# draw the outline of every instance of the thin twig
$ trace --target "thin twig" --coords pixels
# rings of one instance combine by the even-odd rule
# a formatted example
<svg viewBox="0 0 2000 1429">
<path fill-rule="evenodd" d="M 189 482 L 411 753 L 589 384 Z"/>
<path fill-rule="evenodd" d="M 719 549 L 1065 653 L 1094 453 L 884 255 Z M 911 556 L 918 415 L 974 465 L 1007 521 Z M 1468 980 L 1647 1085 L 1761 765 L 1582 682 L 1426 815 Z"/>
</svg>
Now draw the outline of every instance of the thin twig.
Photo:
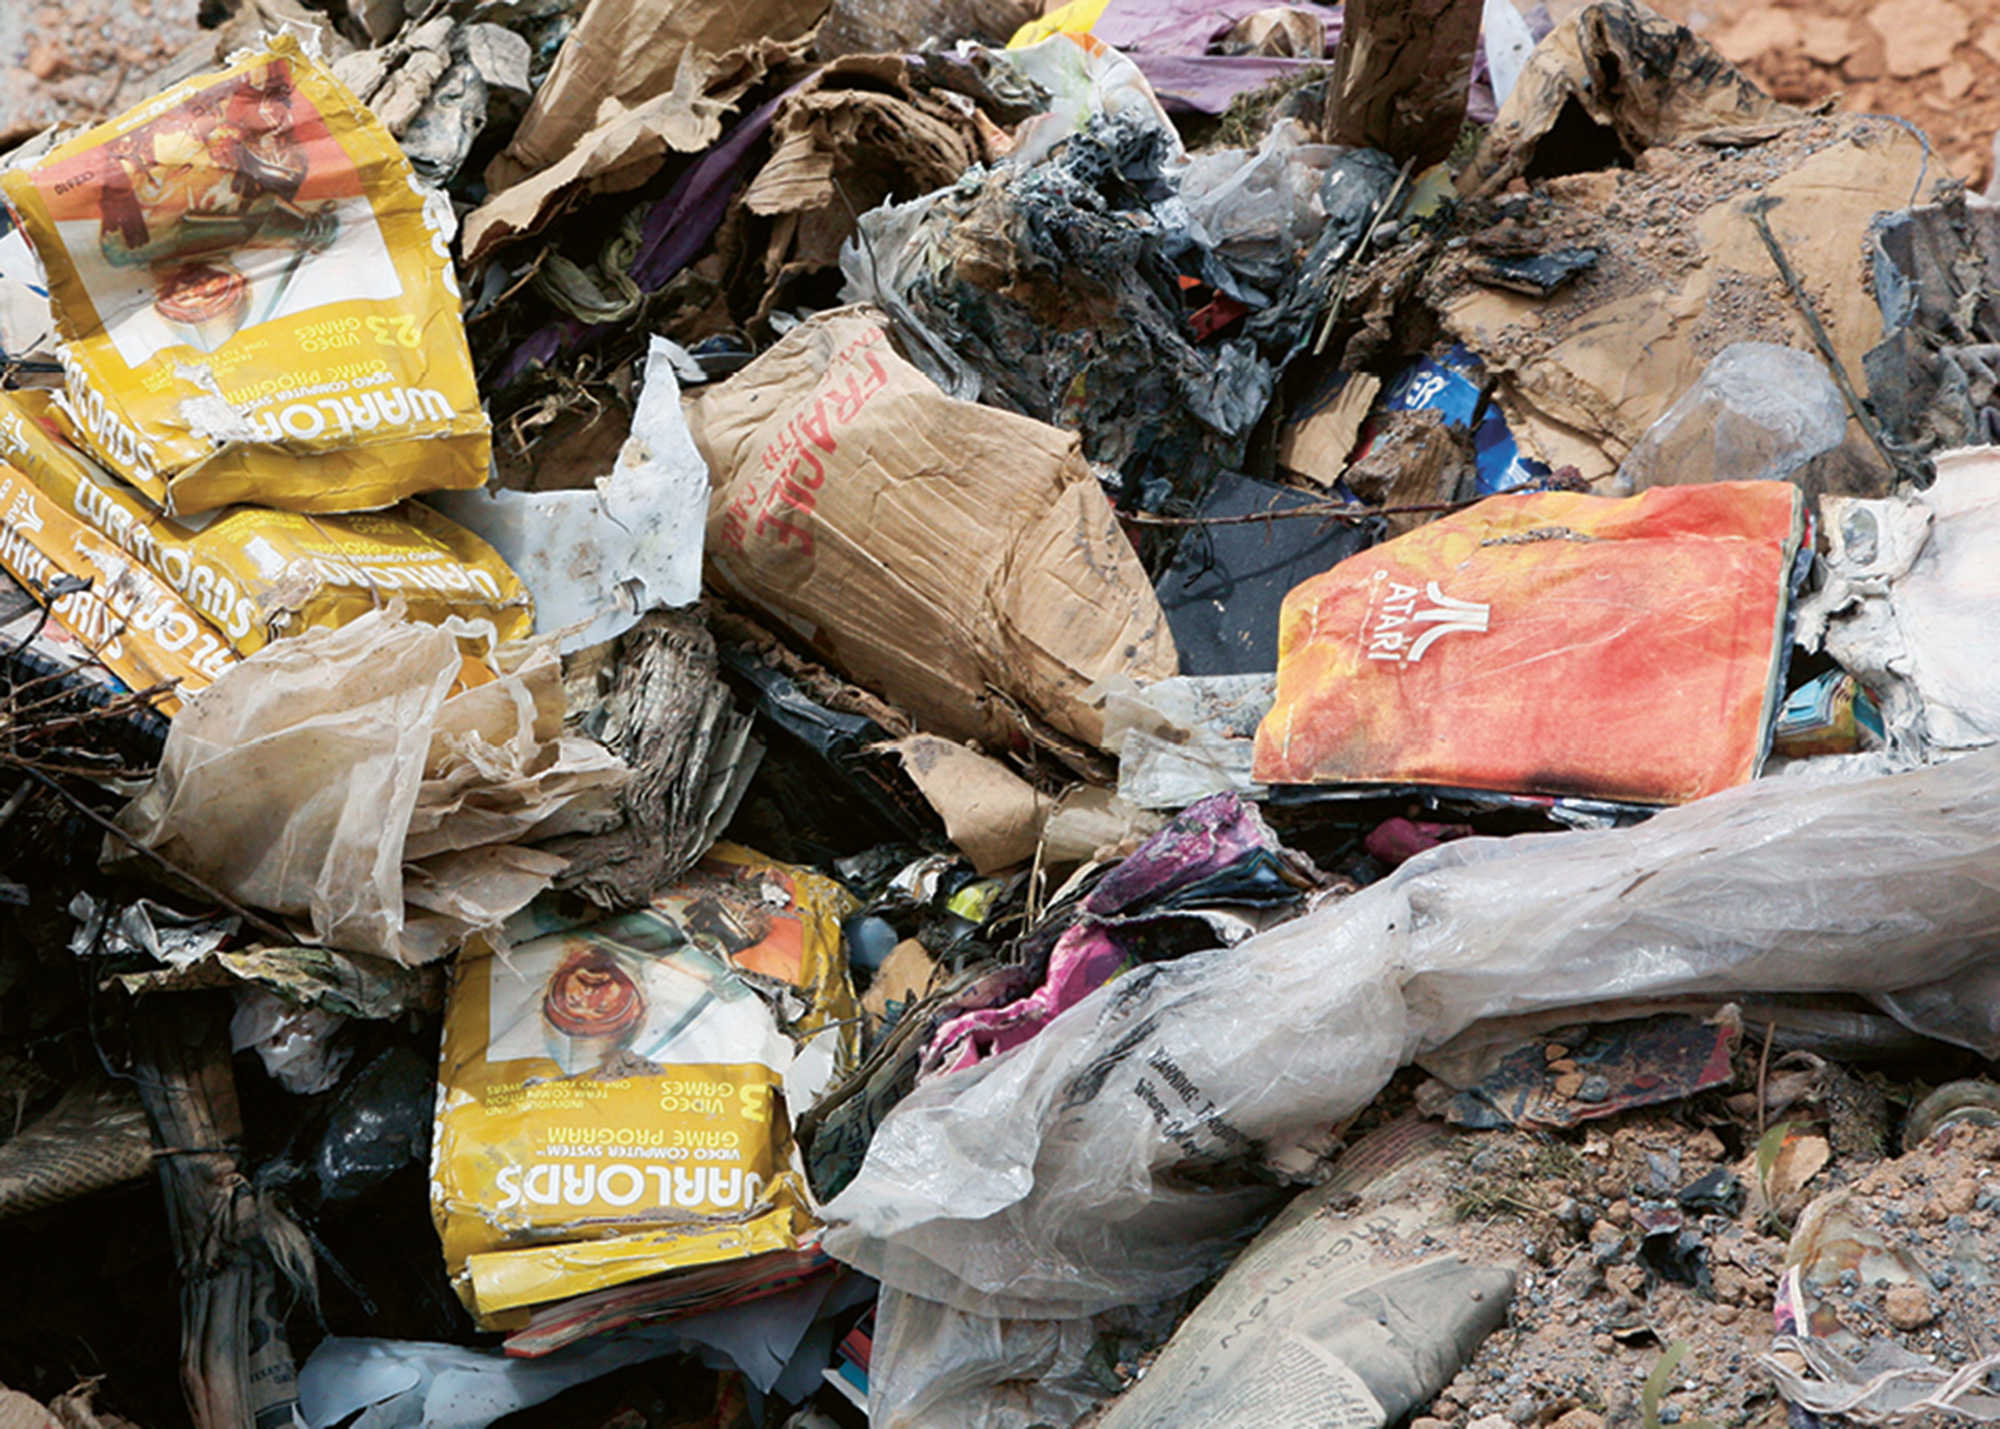
<svg viewBox="0 0 2000 1429">
<path fill-rule="evenodd" d="M 1339 280 L 1313 348 L 1313 356 L 1322 356 L 1344 306 L 1353 265 L 1364 258 L 1375 235 L 1393 205 L 1399 200 L 1411 174 L 1414 160 L 1406 160 L 1395 182 L 1373 215 L 1359 242 L 1342 263 Z"/>
<path fill-rule="evenodd" d="M 1766 1097 L 1768 1066 L 1775 1033 L 1775 1021 L 1767 1022 L 1766 1034 L 1759 1063 L 1757 1091 L 1758 1139 L 1760 1146 L 1766 1133 Z"/>
<path fill-rule="evenodd" d="M 1176 527 L 1238 525 L 1275 520 L 1313 517 L 1358 523 L 1374 517 L 1408 514 L 1448 513 L 1471 507 L 1494 496 L 1529 493 L 1537 488 L 1537 482 L 1531 481 L 1468 499 L 1444 502 L 1375 506 L 1353 503 L 1315 502 L 1289 508 L 1229 516 L 1170 516 L 1144 512 L 1118 512 L 1119 520 L 1133 524 Z"/>
<path fill-rule="evenodd" d="M 80 798 L 36 768 L 28 767 L 26 772 L 54 791 L 79 812 L 108 832 L 123 840 L 129 847 L 240 917 L 250 926 L 283 945 L 296 945 L 296 940 L 291 934 L 212 886 L 199 877 L 180 868 L 158 852 L 138 842 L 130 833 L 92 808 Z"/>
<path fill-rule="evenodd" d="M 1886 465 L 1898 474 L 1920 485 L 1928 484 L 1906 455 L 1895 451 L 1862 401 L 1830 337 L 1769 222 L 1767 214 L 1780 200 L 1765 194 L 1746 203 L 1743 210 L 1763 242 L 1842 395 L 1850 411 Z"/>
<path fill-rule="evenodd" d="M 484 308 L 469 315 L 465 320 L 468 325 L 483 321 L 502 309 L 504 304 L 537 276 L 548 251 L 545 247 L 536 256 L 515 282 L 496 297 Z"/>
</svg>

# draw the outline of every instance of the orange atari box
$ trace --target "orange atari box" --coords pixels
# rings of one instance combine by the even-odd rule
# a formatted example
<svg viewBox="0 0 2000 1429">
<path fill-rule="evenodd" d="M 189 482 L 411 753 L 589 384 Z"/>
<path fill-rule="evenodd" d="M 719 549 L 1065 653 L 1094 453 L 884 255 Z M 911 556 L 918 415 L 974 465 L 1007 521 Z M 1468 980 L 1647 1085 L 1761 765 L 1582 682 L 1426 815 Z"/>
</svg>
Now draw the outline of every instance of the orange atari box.
<svg viewBox="0 0 2000 1429">
<path fill-rule="evenodd" d="M 1495 497 L 1347 560 L 1290 591 L 1281 610 L 1277 696 L 1257 735 L 1254 771 L 1259 782 L 1286 785 L 1423 785 L 1675 805 L 1747 781 L 1759 770 L 1782 671 L 1783 629 L 1804 526 L 1802 494 L 1785 482 L 1734 482 L 1655 488 L 1628 500 L 1555 492 Z"/>
</svg>

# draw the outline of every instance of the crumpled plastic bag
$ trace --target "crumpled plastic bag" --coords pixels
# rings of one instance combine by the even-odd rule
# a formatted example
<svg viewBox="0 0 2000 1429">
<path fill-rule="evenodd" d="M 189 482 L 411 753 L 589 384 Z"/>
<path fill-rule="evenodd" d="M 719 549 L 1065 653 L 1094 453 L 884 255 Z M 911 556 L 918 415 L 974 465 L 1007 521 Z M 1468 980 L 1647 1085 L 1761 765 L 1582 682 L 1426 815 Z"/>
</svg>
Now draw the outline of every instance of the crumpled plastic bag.
<svg viewBox="0 0 2000 1429">
<path fill-rule="evenodd" d="M 441 958 L 477 931 L 492 930 L 549 884 L 565 860 L 520 845 L 531 840 L 599 829 L 615 817 L 609 797 L 630 775 L 624 763 L 595 743 L 561 734 L 564 702 L 559 661 L 547 641 L 493 649 L 499 677 L 452 693 L 468 665 L 460 640 L 493 643 L 490 625 L 453 619 L 437 626 L 406 622 L 399 602 L 338 629 L 313 629 L 259 651 L 187 703 L 171 727 L 156 777 L 119 816 L 129 838 L 245 904 L 284 914 L 327 946 L 415 963 Z"/>
<path fill-rule="evenodd" d="M 1140 968 L 1108 984 L 1012 1053 L 917 1089 L 878 1128 L 857 1179 L 826 1206 L 828 1251 L 897 1289 L 991 1317 L 1051 1318 L 1158 1300 L 1199 1281 L 1268 1189 L 1230 1185 L 1212 1173 L 1293 1147 L 1367 1105 L 1398 1067 L 1482 1018 L 1630 997 L 1763 991 L 1854 992 L 1872 997 L 1915 1030 L 1995 1055 L 2000 1033 L 1988 1008 L 1934 994 L 1953 978 L 1979 980 L 2000 956 L 2000 748 L 1916 772 L 1832 785 L 1803 777 L 1754 782 L 1621 830 L 1457 841 L 1416 857 L 1385 881 L 1230 949 Z"/>
<path fill-rule="evenodd" d="M 884 1289 L 881 1295 L 870 1359 L 868 1423 L 876 1429 L 1025 1429 L 1035 1425 L 1072 1423 L 1101 1400 L 1104 1391 L 1091 1375 L 1086 1361 L 1097 1342 L 1097 1330 L 1089 1318 L 994 1321 Z"/>
</svg>

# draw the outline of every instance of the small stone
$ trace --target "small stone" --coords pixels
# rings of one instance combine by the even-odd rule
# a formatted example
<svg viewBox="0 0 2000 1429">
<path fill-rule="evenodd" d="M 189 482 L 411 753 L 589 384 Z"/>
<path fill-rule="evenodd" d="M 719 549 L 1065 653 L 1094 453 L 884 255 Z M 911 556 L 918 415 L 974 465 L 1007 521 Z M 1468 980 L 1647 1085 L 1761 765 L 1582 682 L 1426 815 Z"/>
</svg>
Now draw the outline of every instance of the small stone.
<svg viewBox="0 0 2000 1429">
<path fill-rule="evenodd" d="M 1610 1334 L 1598 1334 L 1593 1337 L 1593 1348 L 1602 1354 L 1611 1354 L 1617 1349 L 1617 1341 Z"/>
<path fill-rule="evenodd" d="M 1533 1423 L 1537 1417 L 1539 1406 L 1533 1396 L 1525 1394 L 1518 1396 L 1509 1403 L 1506 1412 L 1506 1417 L 1514 1426 L 1526 1426 Z"/>
<path fill-rule="evenodd" d="M 1978 1183 L 1969 1176 L 1955 1182 L 1940 1193 L 1939 1200 L 1950 1213 L 1965 1214 L 1973 1210 L 1980 1194 Z"/>
<path fill-rule="evenodd" d="M 1646 1274 L 1644 1267 L 1634 1264 L 1620 1264 L 1607 1267 L 1605 1274 L 1606 1285 L 1615 1293 L 1634 1303 L 1640 1301 L 1645 1286 Z"/>
<path fill-rule="evenodd" d="M 1732 1309 L 1749 1301 L 1751 1297 L 1752 1279 L 1746 1272 L 1732 1265 L 1715 1265 L 1712 1270 L 1712 1281 L 1715 1297 L 1721 1304 L 1721 1308 Z"/>
<path fill-rule="evenodd" d="M 1571 1070 L 1556 1075 L 1553 1085 L 1556 1096 L 1568 1099 L 1573 1099 L 1578 1097 L 1585 1083 L 1585 1075 L 1578 1071 Z"/>
<path fill-rule="evenodd" d="M 1570 1049 L 1562 1043 L 1550 1043 L 1545 1046 L 1545 1060 L 1551 1064 L 1568 1058 Z"/>
<path fill-rule="evenodd" d="M 1892 1287 L 1885 1296 L 1885 1310 L 1890 1323 L 1897 1329 L 1907 1331 L 1918 1329 L 1930 1323 L 1936 1316 L 1928 1295 L 1918 1286 L 1905 1284 Z"/>
<path fill-rule="evenodd" d="M 1849 20 L 1836 16 L 1815 16 L 1801 17 L 1802 48 L 1807 57 L 1820 65 L 1836 68 L 1856 52 L 1861 42 Z"/>
<path fill-rule="evenodd" d="M 1599 1415 L 1587 1409 L 1577 1407 L 1569 1410 L 1551 1425 L 1549 1429 L 1604 1429 L 1604 1419 Z"/>
<path fill-rule="evenodd" d="M 1594 1074 L 1585 1078 L 1584 1082 L 1574 1095 L 1576 1100 L 1588 1104 L 1600 1104 L 1609 1100 L 1612 1090 L 1609 1079 L 1601 1074 Z"/>
<path fill-rule="evenodd" d="M 74 67 L 66 51 L 59 45 L 46 42 L 37 42 L 30 50 L 26 59 L 26 67 L 38 80 L 49 82 L 61 79 L 73 73 Z"/>
<path fill-rule="evenodd" d="M 1513 1423 L 1502 1414 L 1488 1414 L 1472 1421 L 1466 1429 L 1515 1429 Z"/>
<path fill-rule="evenodd" d="M 1686 1144 L 1687 1151 L 1692 1156 L 1701 1160 L 1714 1161 L 1721 1161 L 1725 1154 L 1725 1148 L 1720 1138 L 1711 1130 L 1703 1129 L 1690 1138 Z"/>
<path fill-rule="evenodd" d="M 1971 26 L 1964 12 L 1949 0 L 1883 0 L 1867 12 L 1867 20 L 1883 38 L 1887 70 L 1896 77 L 1911 78 L 1941 68 L 1951 61 L 1954 47 L 1970 38 Z"/>
<path fill-rule="evenodd" d="M 1411 1420 L 1410 1429 L 1449 1429 L 1448 1421 L 1428 1416 L 1421 1416 Z"/>
</svg>

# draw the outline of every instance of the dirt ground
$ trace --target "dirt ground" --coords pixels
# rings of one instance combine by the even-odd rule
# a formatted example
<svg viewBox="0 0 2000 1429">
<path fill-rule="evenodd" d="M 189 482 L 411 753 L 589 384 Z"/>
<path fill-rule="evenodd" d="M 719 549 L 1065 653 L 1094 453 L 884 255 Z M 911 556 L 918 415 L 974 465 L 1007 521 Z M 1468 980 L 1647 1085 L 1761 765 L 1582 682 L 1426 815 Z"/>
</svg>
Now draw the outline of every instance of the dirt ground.
<svg viewBox="0 0 2000 1429">
<path fill-rule="evenodd" d="M 50 124 L 90 122 L 115 116 L 151 93 L 150 78 L 204 33 L 199 23 L 202 0 L 69 0 L 63 5 L 39 5 L 30 0 L 7 0 L 0 4 L 0 148 L 8 147 Z"/>
<path fill-rule="evenodd" d="M 1814 1150 L 1801 1184 L 1767 1205 L 1759 1194 L 1755 1153 L 1727 1154 L 1716 1130 L 1694 1126 L 1684 1111 L 1628 1117 L 1575 1138 L 1539 1143 L 1513 1132 L 1469 1137 L 1447 1194 L 1460 1222 L 1437 1237 L 1469 1259 L 1501 1260 L 1509 1250 L 1526 1255 L 1509 1320 L 1411 1429 L 1641 1429 L 1647 1380 L 1675 1346 L 1686 1346 L 1659 1388 L 1658 1423 L 1783 1429 L 1788 1415 L 1759 1359 L 1773 1350 L 1773 1303 L 1791 1250 L 1805 1259 L 1800 1302 L 1815 1330 L 1844 1348 L 1888 1344 L 1952 1369 L 1994 1353 L 1989 1256 L 2000 1131 L 1958 1128 L 1897 1159 L 1831 1151 L 1808 1134 L 1795 1139 Z M 1716 1171 L 1748 1192 L 1735 1212 L 1681 1210 L 1673 1192 Z"/>
<path fill-rule="evenodd" d="M 1654 8 L 1695 28 L 1781 100 L 1805 105 L 1832 98 L 1843 109 L 1897 116 L 1925 129 L 1950 172 L 1982 191 L 1993 179 L 1993 138 L 2000 129 L 2000 0 L 1788 0 L 1776 4 L 1753 0 L 1651 0 Z M 1578 7 L 1582 0 L 1566 0 L 1550 8 L 1558 14 Z"/>
</svg>

